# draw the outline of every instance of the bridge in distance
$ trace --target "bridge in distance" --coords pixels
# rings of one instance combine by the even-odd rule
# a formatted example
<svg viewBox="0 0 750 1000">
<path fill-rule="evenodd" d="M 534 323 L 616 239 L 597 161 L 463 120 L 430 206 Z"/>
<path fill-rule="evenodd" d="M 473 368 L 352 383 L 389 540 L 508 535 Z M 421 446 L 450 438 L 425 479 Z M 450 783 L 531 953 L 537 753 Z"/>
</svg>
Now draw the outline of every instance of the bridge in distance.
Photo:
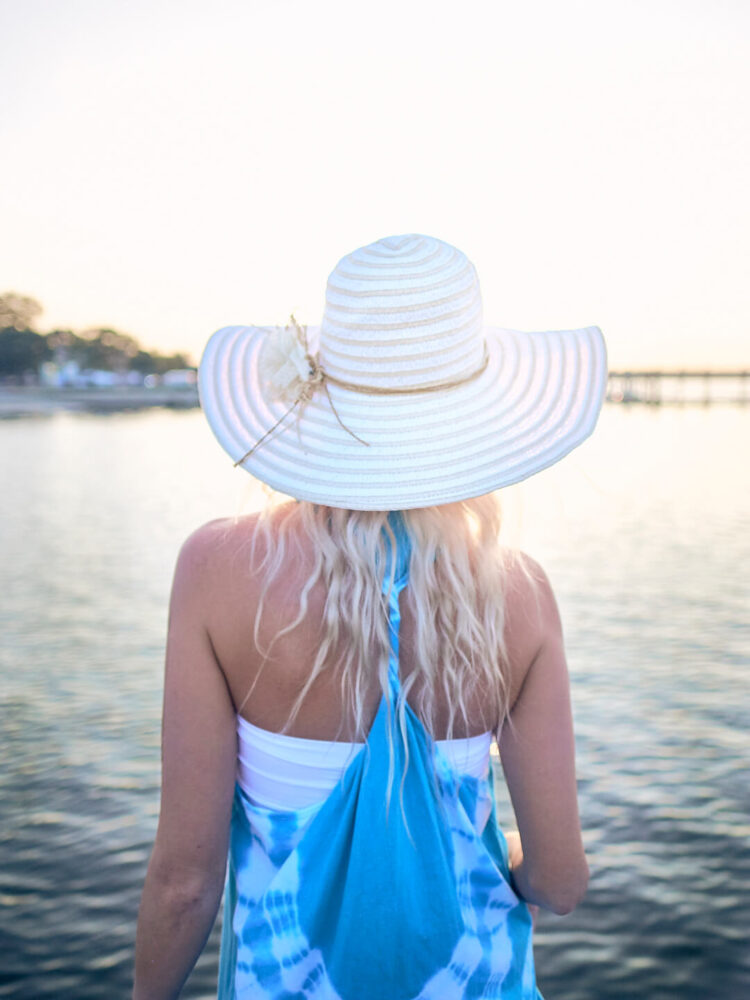
<svg viewBox="0 0 750 1000">
<path fill-rule="evenodd" d="M 611 402 L 659 404 L 665 403 L 686 404 L 708 404 L 718 402 L 750 404 L 750 369 L 732 370 L 609 370 L 607 398 Z"/>
</svg>

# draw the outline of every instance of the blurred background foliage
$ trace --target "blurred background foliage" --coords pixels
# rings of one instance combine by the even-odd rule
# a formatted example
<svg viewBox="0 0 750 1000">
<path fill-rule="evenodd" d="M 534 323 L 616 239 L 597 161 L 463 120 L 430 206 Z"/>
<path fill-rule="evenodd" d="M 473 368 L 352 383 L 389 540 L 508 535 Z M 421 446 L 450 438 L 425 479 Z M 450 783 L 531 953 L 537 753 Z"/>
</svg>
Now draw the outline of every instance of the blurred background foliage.
<svg viewBox="0 0 750 1000">
<path fill-rule="evenodd" d="M 82 370 L 101 370 L 122 373 L 133 371 L 143 374 L 161 374 L 173 369 L 184 369 L 190 367 L 190 359 L 183 353 L 168 355 L 145 350 L 134 337 L 110 328 L 95 328 L 78 332 L 58 329 L 42 333 L 35 328 L 43 310 L 42 304 L 28 296 L 11 291 L 0 295 L 0 378 L 11 380 L 35 377 L 43 363 L 52 361 L 62 365 L 73 361 Z"/>
</svg>

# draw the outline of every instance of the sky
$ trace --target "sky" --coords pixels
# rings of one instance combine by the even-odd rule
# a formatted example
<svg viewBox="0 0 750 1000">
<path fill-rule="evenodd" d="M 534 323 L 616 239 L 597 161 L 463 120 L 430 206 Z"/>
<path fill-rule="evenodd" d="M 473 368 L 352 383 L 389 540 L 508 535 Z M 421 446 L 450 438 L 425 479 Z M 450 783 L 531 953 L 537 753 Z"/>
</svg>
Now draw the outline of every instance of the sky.
<svg viewBox="0 0 750 1000">
<path fill-rule="evenodd" d="M 487 324 L 529 330 L 601 325 L 608 341 L 610 367 L 749 368 L 750 358 L 750 7 L 746 0 L 378 0 L 378 4 L 344 0 L 0 0 L 0 293 L 11 289 L 37 298 L 45 306 L 39 329 L 113 327 L 162 352 L 187 351 L 196 362 L 209 335 L 222 325 L 284 323 L 292 310 L 300 322 L 316 324 L 323 313 L 326 277 L 343 254 L 388 234 L 423 232 L 459 246 L 478 267 Z"/>
</svg>

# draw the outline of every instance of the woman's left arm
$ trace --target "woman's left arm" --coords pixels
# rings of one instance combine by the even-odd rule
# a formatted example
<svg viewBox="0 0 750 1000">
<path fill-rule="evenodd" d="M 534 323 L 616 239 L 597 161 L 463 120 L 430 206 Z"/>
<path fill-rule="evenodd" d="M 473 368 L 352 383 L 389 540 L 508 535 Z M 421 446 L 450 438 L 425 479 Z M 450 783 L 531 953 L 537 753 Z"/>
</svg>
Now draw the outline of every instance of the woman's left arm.
<svg viewBox="0 0 750 1000">
<path fill-rule="evenodd" d="M 162 777 L 161 808 L 156 838 L 142 894 L 136 937 L 134 1000 L 164 1000 L 176 998 L 202 950 L 212 926 L 221 897 L 225 875 L 237 753 L 235 709 L 207 630 L 207 616 L 216 577 L 212 556 L 215 552 L 212 524 L 197 530 L 184 544 L 178 559 L 171 594 L 166 660 L 162 740 Z"/>
</svg>

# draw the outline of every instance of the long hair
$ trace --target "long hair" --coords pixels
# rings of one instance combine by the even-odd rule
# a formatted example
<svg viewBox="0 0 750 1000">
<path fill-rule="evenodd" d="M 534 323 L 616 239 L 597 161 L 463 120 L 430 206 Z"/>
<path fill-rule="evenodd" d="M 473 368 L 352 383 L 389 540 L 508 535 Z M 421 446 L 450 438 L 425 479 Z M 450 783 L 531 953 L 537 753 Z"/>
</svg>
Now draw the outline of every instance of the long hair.
<svg viewBox="0 0 750 1000">
<path fill-rule="evenodd" d="M 412 672 L 402 682 L 401 695 L 395 709 L 402 731 L 404 724 L 404 703 L 408 698 L 429 732 L 433 732 L 438 700 L 448 707 L 447 738 L 451 738 L 458 718 L 469 728 L 468 704 L 473 693 L 481 694 L 484 727 L 500 726 L 508 711 L 508 669 L 504 636 L 505 616 L 504 583 L 511 552 L 500 545 L 500 508 L 496 496 L 489 495 L 461 502 L 399 512 L 411 542 L 407 596 L 416 623 Z M 387 598 L 383 585 L 389 565 L 388 546 L 395 543 L 387 511 L 354 511 L 300 502 L 264 511 L 258 519 L 253 546 L 262 541 L 262 559 L 254 563 L 268 585 L 275 578 L 301 535 L 309 540 L 315 563 L 300 593 L 297 612 L 264 650 L 260 648 L 259 632 L 265 604 L 261 596 L 255 620 L 255 642 L 264 657 L 270 657 L 275 640 L 293 630 L 306 618 L 310 590 L 321 580 L 326 593 L 320 640 L 309 674 L 297 698 L 286 726 L 292 723 L 313 683 L 325 671 L 336 671 L 343 701 L 354 721 L 357 739 L 366 740 L 368 721 L 365 716 L 366 697 L 376 675 L 383 694 L 388 698 L 389 631 Z M 416 684 L 420 693 L 414 704 L 408 696 Z"/>
</svg>

